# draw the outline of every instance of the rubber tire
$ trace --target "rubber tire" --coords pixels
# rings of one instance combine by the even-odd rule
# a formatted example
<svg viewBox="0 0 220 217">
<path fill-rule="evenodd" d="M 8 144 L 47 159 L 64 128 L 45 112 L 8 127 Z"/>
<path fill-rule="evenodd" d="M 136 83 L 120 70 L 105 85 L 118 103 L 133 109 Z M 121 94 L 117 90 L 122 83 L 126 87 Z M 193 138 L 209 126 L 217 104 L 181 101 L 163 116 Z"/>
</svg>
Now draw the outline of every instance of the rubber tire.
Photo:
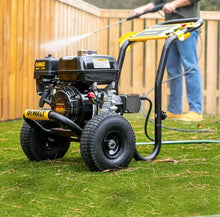
<svg viewBox="0 0 220 217">
<path fill-rule="evenodd" d="M 22 149 L 27 157 L 32 161 L 53 160 L 58 158 L 62 158 L 66 153 L 68 150 L 70 145 L 70 141 L 62 137 L 54 137 L 52 141 L 48 140 L 47 136 L 41 134 L 34 129 L 26 122 L 24 122 L 20 132 L 20 142 Z M 38 121 L 42 124 L 41 125 L 48 129 L 54 126 L 54 122 L 52 121 Z M 46 146 L 46 144 L 49 144 L 49 147 Z"/>
<path fill-rule="evenodd" d="M 130 162 L 134 154 L 135 148 L 135 136 L 132 128 L 128 121 L 120 115 L 115 113 L 100 113 L 88 122 L 83 131 L 80 140 L 80 147 L 81 155 L 85 163 L 91 171 L 102 171 L 110 169 L 120 169 L 126 167 Z M 110 143 L 112 140 L 116 147 L 113 150 L 109 150 L 107 146 L 107 140 Z"/>
</svg>

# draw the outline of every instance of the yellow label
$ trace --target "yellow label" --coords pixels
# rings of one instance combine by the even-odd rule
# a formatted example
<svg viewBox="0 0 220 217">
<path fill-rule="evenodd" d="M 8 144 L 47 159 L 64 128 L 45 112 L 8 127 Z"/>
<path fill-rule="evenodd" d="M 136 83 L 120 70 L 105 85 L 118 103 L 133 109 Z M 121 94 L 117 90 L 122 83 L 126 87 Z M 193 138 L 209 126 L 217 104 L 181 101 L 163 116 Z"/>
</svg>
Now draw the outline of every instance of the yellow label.
<svg viewBox="0 0 220 217">
<path fill-rule="evenodd" d="M 35 62 L 35 70 L 46 70 L 46 62 Z"/>
<path fill-rule="evenodd" d="M 24 114 L 24 117 L 28 119 L 35 120 L 49 120 L 48 114 L 50 113 L 50 110 L 26 110 Z"/>
</svg>

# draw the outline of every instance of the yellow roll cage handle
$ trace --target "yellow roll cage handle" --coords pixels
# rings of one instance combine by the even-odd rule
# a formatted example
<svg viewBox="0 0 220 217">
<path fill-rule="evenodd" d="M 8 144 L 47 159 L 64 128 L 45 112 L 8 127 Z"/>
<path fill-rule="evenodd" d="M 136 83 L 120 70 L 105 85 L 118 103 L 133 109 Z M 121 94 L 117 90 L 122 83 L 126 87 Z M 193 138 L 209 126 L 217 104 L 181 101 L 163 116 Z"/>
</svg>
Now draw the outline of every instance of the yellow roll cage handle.
<svg viewBox="0 0 220 217">
<path fill-rule="evenodd" d="M 155 40 L 162 39 L 166 39 L 170 37 L 175 34 L 181 42 L 182 41 L 183 41 L 190 37 L 191 33 L 190 32 L 184 33 L 183 29 L 188 28 L 194 28 L 199 27 L 199 24 L 194 22 L 187 22 L 189 23 L 185 23 L 165 24 L 158 24 L 148 28 L 141 32 L 136 34 L 135 32 L 129 32 L 122 35 L 118 42 L 120 46 L 121 47 L 126 40 L 129 40 L 131 42 L 144 42 L 148 40 Z M 127 51 L 130 49 L 131 45 L 129 45 Z"/>
<path fill-rule="evenodd" d="M 123 43 L 132 36 L 136 35 L 138 33 L 134 32 L 128 32 L 126 33 L 120 37 L 118 41 L 119 47 L 122 47 Z M 126 51 L 129 51 L 131 47 L 133 44 L 129 45 Z"/>
</svg>

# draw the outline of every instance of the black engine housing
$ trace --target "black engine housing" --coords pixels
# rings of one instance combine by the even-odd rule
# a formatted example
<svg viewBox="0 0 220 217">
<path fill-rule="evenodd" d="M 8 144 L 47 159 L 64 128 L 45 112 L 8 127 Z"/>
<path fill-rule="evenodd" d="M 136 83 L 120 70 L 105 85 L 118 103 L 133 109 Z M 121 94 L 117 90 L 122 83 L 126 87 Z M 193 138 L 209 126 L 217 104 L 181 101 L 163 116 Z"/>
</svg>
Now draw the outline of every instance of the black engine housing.
<svg viewBox="0 0 220 217">
<path fill-rule="evenodd" d="M 140 100 L 139 95 L 117 95 L 116 84 L 118 83 L 119 69 L 116 61 L 114 57 L 107 55 L 97 55 L 96 51 L 79 51 L 77 56 L 72 56 L 62 57 L 58 60 L 50 55 L 47 57 L 35 60 L 35 65 L 34 78 L 36 79 L 37 93 L 42 96 L 39 103 L 39 107 L 43 107 L 45 103 L 50 104 L 52 111 L 56 112 L 65 116 L 77 123 L 78 125 L 82 126 L 95 115 L 101 112 L 116 112 L 121 114 L 126 113 L 135 113 L 140 111 Z"/>
</svg>

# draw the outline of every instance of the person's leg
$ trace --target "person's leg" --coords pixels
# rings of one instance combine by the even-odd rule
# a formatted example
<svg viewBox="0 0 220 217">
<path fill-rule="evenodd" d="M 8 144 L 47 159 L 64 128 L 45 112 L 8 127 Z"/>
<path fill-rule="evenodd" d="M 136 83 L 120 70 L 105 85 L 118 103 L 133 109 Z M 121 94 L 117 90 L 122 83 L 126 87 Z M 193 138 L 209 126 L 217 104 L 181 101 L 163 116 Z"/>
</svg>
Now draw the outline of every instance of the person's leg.
<svg viewBox="0 0 220 217">
<path fill-rule="evenodd" d="M 202 82 L 201 75 L 198 63 L 197 50 L 197 43 L 198 33 L 196 32 L 192 32 L 191 37 L 182 42 L 180 41 L 177 42 L 178 46 L 178 48 L 181 58 L 182 63 L 184 67 L 184 70 L 187 71 L 192 68 L 193 68 L 190 72 L 185 75 L 186 87 L 187 97 L 189 105 L 189 110 L 197 113 L 202 114 L 203 97 L 202 90 Z"/>
<path fill-rule="evenodd" d="M 168 112 L 170 112 L 176 114 L 182 114 L 182 82 L 182 76 L 178 77 L 169 81 L 170 93 L 168 105 Z M 169 79 L 179 75 L 182 73 L 181 62 L 181 61 L 178 50 L 176 44 L 176 42 L 174 42 L 169 51 L 167 62 L 167 67 L 168 77 Z"/>
</svg>

